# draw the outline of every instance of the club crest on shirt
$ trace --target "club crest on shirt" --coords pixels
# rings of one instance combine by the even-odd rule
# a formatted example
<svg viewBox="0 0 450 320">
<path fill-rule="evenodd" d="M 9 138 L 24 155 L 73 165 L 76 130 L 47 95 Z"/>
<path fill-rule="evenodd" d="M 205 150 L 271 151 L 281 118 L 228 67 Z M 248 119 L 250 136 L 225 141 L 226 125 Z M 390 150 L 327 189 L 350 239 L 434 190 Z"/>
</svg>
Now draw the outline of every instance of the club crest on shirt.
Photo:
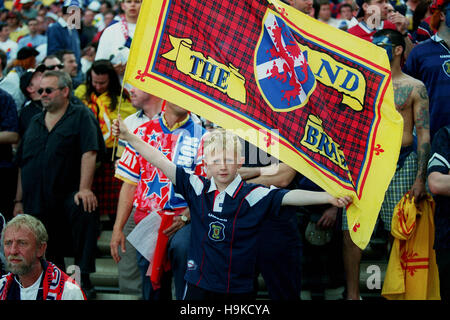
<svg viewBox="0 0 450 320">
<path fill-rule="evenodd" d="M 197 265 L 194 260 L 191 259 L 187 261 L 187 270 L 195 270 L 197 269 Z"/>
<path fill-rule="evenodd" d="M 216 241 L 222 241 L 225 239 L 225 235 L 224 230 L 225 230 L 225 226 L 223 223 L 216 221 L 209 224 L 209 229 L 208 236 L 211 240 Z"/>
<path fill-rule="evenodd" d="M 446 60 L 442 65 L 442 67 L 444 71 L 445 74 L 450 77 L 450 60 Z"/>
</svg>

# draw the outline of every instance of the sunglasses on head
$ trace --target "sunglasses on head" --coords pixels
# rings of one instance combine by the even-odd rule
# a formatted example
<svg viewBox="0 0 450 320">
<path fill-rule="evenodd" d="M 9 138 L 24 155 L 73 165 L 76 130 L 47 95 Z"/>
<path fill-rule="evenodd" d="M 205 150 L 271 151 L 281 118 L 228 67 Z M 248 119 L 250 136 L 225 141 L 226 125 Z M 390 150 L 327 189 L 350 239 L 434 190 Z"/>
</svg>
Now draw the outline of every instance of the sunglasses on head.
<svg viewBox="0 0 450 320">
<path fill-rule="evenodd" d="M 41 88 L 37 90 L 37 93 L 40 95 L 42 95 L 44 92 L 49 95 L 50 94 L 57 90 L 62 89 L 60 88 L 56 88 L 48 87 L 46 88 Z"/>
</svg>

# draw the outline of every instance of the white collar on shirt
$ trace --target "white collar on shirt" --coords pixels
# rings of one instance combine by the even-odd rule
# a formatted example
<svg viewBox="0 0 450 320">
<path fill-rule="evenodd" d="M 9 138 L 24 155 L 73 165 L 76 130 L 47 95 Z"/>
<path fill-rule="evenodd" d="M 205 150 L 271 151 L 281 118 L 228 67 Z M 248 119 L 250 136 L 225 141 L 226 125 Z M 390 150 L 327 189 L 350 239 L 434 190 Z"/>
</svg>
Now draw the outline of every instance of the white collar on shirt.
<svg viewBox="0 0 450 320">
<path fill-rule="evenodd" d="M 64 28 L 69 26 L 68 25 L 66 21 L 61 17 L 59 17 L 57 22 Z"/>
<path fill-rule="evenodd" d="M 242 180 L 241 176 L 238 173 L 235 178 L 227 187 L 224 191 L 231 197 L 233 197 L 234 194 L 239 185 Z M 207 193 L 218 190 L 214 180 L 214 177 L 211 177 L 211 184 Z"/>
<path fill-rule="evenodd" d="M 439 37 L 438 33 L 434 34 L 431 38 L 433 41 L 437 42 L 441 42 L 443 39 Z"/>
</svg>

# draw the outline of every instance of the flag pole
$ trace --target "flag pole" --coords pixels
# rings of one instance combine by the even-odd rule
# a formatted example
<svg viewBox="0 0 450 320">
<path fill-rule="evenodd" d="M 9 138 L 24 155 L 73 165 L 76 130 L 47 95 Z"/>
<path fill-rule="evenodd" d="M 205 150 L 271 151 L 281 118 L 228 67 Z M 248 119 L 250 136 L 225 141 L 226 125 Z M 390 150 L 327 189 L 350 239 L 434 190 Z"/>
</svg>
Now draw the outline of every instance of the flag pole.
<svg viewBox="0 0 450 320">
<path fill-rule="evenodd" d="M 122 80 L 121 89 L 119 100 L 118 111 L 118 117 L 120 114 L 121 106 L 123 97 L 121 96 L 123 95 L 124 83 L 125 82 L 123 78 Z M 113 148 L 112 157 L 111 161 L 114 162 L 114 158 L 116 150 L 117 136 L 114 137 Z M 124 75 L 125 77 L 125 73 L 124 71 Z"/>
</svg>

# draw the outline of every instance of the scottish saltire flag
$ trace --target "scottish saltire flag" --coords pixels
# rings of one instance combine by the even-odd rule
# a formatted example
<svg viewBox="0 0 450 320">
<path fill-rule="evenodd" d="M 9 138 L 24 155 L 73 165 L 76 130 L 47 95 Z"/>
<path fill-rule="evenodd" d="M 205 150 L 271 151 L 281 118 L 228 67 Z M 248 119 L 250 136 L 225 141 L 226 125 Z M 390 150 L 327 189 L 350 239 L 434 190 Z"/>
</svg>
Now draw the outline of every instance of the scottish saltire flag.
<svg viewBox="0 0 450 320">
<path fill-rule="evenodd" d="M 401 144 L 403 122 L 399 113 L 395 110 L 389 62 L 384 49 L 317 21 L 278 0 L 254 0 L 154 0 L 143 2 L 126 70 L 125 82 L 186 108 L 221 126 L 233 131 L 289 165 L 335 196 L 351 195 L 355 201 L 348 208 L 348 222 L 352 239 L 360 248 L 365 248 L 370 239 L 386 190 L 395 170 Z"/>
</svg>

